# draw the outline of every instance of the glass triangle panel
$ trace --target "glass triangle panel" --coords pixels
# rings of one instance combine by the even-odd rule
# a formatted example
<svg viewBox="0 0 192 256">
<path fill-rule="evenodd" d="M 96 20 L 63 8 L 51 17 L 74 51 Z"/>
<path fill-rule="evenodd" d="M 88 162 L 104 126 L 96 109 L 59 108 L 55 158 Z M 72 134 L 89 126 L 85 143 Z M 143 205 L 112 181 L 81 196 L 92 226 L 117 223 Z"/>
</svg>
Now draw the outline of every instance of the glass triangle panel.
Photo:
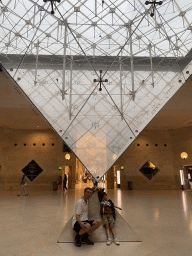
<svg viewBox="0 0 192 256">
<path fill-rule="evenodd" d="M 0 22 L 0 44 L 1 50 L 0 59 L 2 64 L 32 102 L 93 176 L 98 180 L 102 177 L 145 127 L 189 77 L 192 72 L 191 64 L 192 32 L 192 4 L 190 0 L 180 1 L 153 1 L 147 5 L 138 0 L 130 1 L 91 1 L 53 1 L 53 9 L 50 1 L 25 1 L 5 0 L 0 3 L 1 11 Z"/>
</svg>

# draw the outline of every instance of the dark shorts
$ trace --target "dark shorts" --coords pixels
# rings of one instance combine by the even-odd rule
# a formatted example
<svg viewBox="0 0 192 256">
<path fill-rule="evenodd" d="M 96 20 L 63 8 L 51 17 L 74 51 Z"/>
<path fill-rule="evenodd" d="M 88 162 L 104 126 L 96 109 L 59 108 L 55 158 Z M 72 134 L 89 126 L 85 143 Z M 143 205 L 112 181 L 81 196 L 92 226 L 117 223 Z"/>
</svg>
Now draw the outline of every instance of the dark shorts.
<svg viewBox="0 0 192 256">
<path fill-rule="evenodd" d="M 80 224 L 76 221 L 73 228 L 74 231 L 78 232 L 82 229 L 81 228 Z M 81 222 L 85 223 L 89 223 L 91 226 L 92 228 L 92 225 L 94 221 L 95 220 L 86 220 Z"/>
<path fill-rule="evenodd" d="M 102 214 L 103 224 L 104 225 L 113 223 L 114 224 L 115 224 L 115 220 L 113 216 L 114 215 L 108 214 L 104 214 L 103 216 Z"/>
</svg>

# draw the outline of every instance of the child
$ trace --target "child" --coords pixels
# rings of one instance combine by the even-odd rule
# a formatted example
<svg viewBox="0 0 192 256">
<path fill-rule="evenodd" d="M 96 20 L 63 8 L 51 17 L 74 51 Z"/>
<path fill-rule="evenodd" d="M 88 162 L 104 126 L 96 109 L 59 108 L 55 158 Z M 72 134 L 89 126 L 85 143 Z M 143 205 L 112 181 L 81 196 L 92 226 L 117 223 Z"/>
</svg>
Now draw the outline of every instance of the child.
<svg viewBox="0 0 192 256">
<path fill-rule="evenodd" d="M 109 246 L 110 245 L 112 241 L 110 237 L 110 228 L 113 235 L 115 244 L 118 245 L 120 244 L 118 239 L 117 239 L 114 225 L 115 223 L 116 216 L 115 212 L 115 208 L 122 210 L 122 209 L 116 206 L 114 206 L 113 202 L 107 197 L 107 193 L 103 192 L 102 195 L 102 200 L 100 204 L 100 212 L 102 216 L 103 220 L 103 225 L 105 226 L 107 235 L 107 243 L 105 243 Z"/>
</svg>

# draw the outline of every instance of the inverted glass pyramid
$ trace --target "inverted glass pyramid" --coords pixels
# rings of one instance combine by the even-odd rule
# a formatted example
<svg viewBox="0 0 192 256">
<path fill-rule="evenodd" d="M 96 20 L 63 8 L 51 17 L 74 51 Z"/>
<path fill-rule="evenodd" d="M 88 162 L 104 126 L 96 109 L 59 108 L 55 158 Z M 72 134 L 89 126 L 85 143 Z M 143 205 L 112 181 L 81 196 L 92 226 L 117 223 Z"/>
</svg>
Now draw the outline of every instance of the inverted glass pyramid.
<svg viewBox="0 0 192 256">
<path fill-rule="evenodd" d="M 81 0 L 46 1 L 40 0 L 3 0 L 0 4 L 0 46 L 1 50 L 0 59 L 2 64 L 63 140 L 80 160 L 91 174 L 99 180 L 107 171 L 157 113 L 189 77 L 192 72 L 191 60 L 192 32 L 192 5 L 191 0 L 164 0 L 161 5 L 158 1 L 152 1 L 146 5 L 145 1 L 135 0 L 89 0 L 85 1 Z M 53 11 L 51 6 L 53 1 Z"/>
</svg>

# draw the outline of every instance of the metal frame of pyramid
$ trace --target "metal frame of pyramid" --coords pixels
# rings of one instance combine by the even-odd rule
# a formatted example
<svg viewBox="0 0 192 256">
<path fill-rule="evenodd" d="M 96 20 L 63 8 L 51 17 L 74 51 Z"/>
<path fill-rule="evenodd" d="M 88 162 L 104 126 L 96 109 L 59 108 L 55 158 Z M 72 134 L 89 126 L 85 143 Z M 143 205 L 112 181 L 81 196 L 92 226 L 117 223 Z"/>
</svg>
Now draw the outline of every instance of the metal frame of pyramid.
<svg viewBox="0 0 192 256">
<path fill-rule="evenodd" d="M 154 7 L 154 16 L 150 15 L 151 9 L 139 0 L 130 1 L 118 0 L 114 3 L 110 0 L 62 1 L 53 3 L 54 15 L 51 14 L 51 1 L 15 0 L 3 0 L 0 4 L 0 45 L 1 49 L 0 60 L 2 64 L 24 92 L 92 175 L 99 180 L 134 140 L 143 129 L 189 77 L 192 72 L 191 67 L 192 25 L 192 3 L 188 0 L 165 0 L 161 6 Z M 101 79 L 109 81 L 98 83 L 101 69 L 103 71 Z"/>
</svg>

